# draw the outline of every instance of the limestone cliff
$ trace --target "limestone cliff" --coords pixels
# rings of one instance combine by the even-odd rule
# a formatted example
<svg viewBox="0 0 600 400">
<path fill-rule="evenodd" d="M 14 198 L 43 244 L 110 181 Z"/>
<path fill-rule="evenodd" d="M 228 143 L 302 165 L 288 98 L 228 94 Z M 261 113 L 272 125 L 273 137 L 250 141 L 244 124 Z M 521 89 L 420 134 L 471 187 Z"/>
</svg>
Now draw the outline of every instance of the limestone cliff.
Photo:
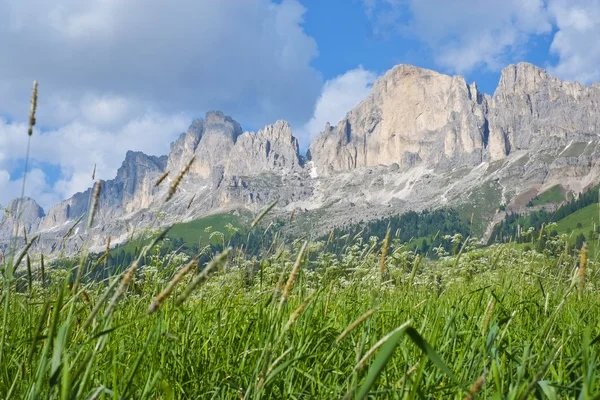
<svg viewBox="0 0 600 400">
<path fill-rule="evenodd" d="M 242 133 L 241 125 L 229 117 L 220 112 L 209 112 L 206 116 L 202 134 L 195 151 L 196 159 L 190 171 L 190 175 L 197 175 L 202 178 L 206 179 L 221 175 L 231 151 L 237 139 Z M 178 164 L 184 164 L 188 162 L 188 159 L 184 159 Z"/>
<path fill-rule="evenodd" d="M 527 63 L 507 66 L 502 72 L 498 87 L 493 97 L 482 95 L 474 84 L 468 86 L 462 77 L 452 77 L 427 70 L 405 65 L 395 67 L 376 82 L 369 97 L 353 110 L 335 127 L 328 126 L 310 146 L 310 155 L 320 174 L 349 170 L 363 166 L 398 164 L 412 166 L 419 164 L 443 168 L 477 164 L 485 160 L 497 160 L 505 157 L 512 151 L 543 147 L 560 147 L 572 142 L 586 142 L 597 138 L 600 126 L 600 85 L 583 86 L 578 83 L 564 82 L 548 74 L 542 69 Z"/>
<path fill-rule="evenodd" d="M 22 236 L 24 228 L 27 232 L 34 232 L 38 230 L 40 221 L 45 216 L 43 209 L 39 206 L 35 200 L 25 196 L 21 201 L 18 199 L 13 200 L 8 206 L 3 217 L 0 220 L 0 240 L 5 240 L 11 237 L 15 232 L 18 227 L 18 234 Z"/>
<path fill-rule="evenodd" d="M 406 65 L 401 65 L 394 68 L 375 82 L 370 95 L 353 110 L 335 127 L 327 127 L 310 146 L 310 156 L 320 174 L 348 170 L 364 166 L 387 165 L 397 163 L 401 166 L 411 166 L 422 163 L 429 165 L 445 165 L 450 162 L 462 162 L 474 164 L 481 163 L 487 141 L 486 106 L 484 97 L 479 93 L 475 85 L 468 86 L 463 77 L 452 77 L 428 70 Z"/>
<path fill-rule="evenodd" d="M 600 131 L 600 85 L 583 86 L 578 83 L 564 82 L 550 75 L 541 68 L 525 63 L 510 65 L 503 70 L 497 90 L 489 102 L 490 135 L 496 139 L 500 147 L 505 146 L 506 152 L 537 147 L 555 147 L 564 146 L 570 142 L 586 142 L 597 138 Z"/>
<path fill-rule="evenodd" d="M 167 160 L 167 156 L 159 157 L 149 156 L 139 152 L 128 151 L 124 161 L 118 170 L 115 179 L 102 182 L 102 190 L 100 195 L 98 213 L 100 218 L 107 218 L 133 212 L 140 209 L 149 207 L 158 191 L 154 187 L 155 182 L 165 169 Z M 92 187 L 82 193 L 77 193 L 70 198 L 50 208 L 48 215 L 41 219 L 39 226 L 42 230 L 52 229 L 74 220 L 87 213 L 92 193 Z"/>
<path fill-rule="evenodd" d="M 292 135 L 291 126 L 285 121 L 279 121 L 266 127 L 257 133 L 247 132 L 239 136 L 228 157 L 225 170 L 225 176 L 249 176 L 271 171 L 289 172 L 301 169 L 298 140 Z"/>
</svg>

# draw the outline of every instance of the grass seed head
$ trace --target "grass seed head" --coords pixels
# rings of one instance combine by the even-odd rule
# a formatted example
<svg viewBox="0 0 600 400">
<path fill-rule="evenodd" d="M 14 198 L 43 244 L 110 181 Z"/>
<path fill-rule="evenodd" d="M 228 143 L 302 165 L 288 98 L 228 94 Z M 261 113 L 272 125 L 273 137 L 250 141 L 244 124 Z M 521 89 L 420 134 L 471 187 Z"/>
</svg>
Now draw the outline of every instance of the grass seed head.
<svg viewBox="0 0 600 400">
<path fill-rule="evenodd" d="M 92 226 L 96 212 L 98 207 L 100 194 L 102 186 L 102 182 L 101 181 L 97 181 L 92 195 L 92 200 L 90 208 L 89 216 L 87 225 L 88 229 Z"/>
<path fill-rule="evenodd" d="M 173 196 L 175 194 L 178 187 L 184 177 L 190 169 L 195 160 L 196 156 L 193 156 L 180 173 L 175 179 L 171 186 L 170 186 L 168 194 L 165 203 L 169 201 Z"/>
<path fill-rule="evenodd" d="M 169 172 L 167 171 L 159 177 L 159 178 L 156 182 L 154 186 L 157 187 L 166 179 L 169 174 Z"/>
<path fill-rule="evenodd" d="M 264 217 L 277 203 L 278 201 L 276 200 L 272 202 L 254 219 L 254 220 L 251 225 L 252 228 L 254 228 Z"/>
<path fill-rule="evenodd" d="M 334 231 L 331 231 L 328 237 L 327 244 L 328 245 L 333 242 L 334 238 Z"/>
<path fill-rule="evenodd" d="M 304 254 L 308 245 L 308 241 L 305 241 L 302 246 L 300 250 L 295 263 L 290 274 L 287 282 L 284 288 L 283 293 L 280 304 L 280 308 L 286 302 L 290 294 L 299 272 L 302 262 Z"/>
<path fill-rule="evenodd" d="M 335 342 L 338 343 L 342 341 L 347 335 L 377 311 L 377 309 L 372 309 L 367 312 L 361 315 L 358 319 L 353 322 L 346 328 L 344 330 L 338 337 Z"/>
<path fill-rule="evenodd" d="M 184 276 L 197 267 L 198 263 L 198 258 L 196 257 L 186 265 L 179 270 L 173 278 L 167 285 L 153 300 L 148 309 L 148 314 L 152 314 L 159 310 L 160 307 L 173 291 L 176 286 L 184 277 Z"/>
<path fill-rule="evenodd" d="M 492 296 L 488 303 L 485 314 L 484 313 L 482 328 L 482 336 L 486 335 L 488 330 L 489 324 L 491 320 L 495 306 L 495 298 Z"/>
<path fill-rule="evenodd" d="M 588 248 L 587 243 L 584 243 L 581 249 L 580 254 L 579 267 L 577 271 L 577 278 L 579 286 L 581 291 L 583 291 L 585 286 L 586 280 L 586 275 L 588 259 Z"/>
<path fill-rule="evenodd" d="M 119 300 L 125 293 L 127 289 L 139 267 L 139 263 L 137 259 L 124 273 L 120 283 L 111 300 L 105 312 L 105 317 L 108 317 L 113 311 L 117 304 Z"/>
<path fill-rule="evenodd" d="M 290 316 L 290 317 L 283 330 L 284 332 L 288 330 L 298 319 L 300 316 L 305 310 L 308 305 L 313 299 L 317 293 L 316 291 L 310 294 L 306 299 Z"/>
<path fill-rule="evenodd" d="M 388 250 L 389 246 L 389 242 L 391 231 L 388 227 L 382 246 L 381 254 L 379 262 L 379 271 L 381 280 L 383 280 L 383 276 L 387 259 Z"/>
<path fill-rule="evenodd" d="M 30 104 L 31 104 L 29 116 L 28 136 L 32 136 L 33 134 L 33 129 L 36 123 L 36 119 L 35 116 L 37 108 L 38 92 L 38 82 L 34 80 L 32 91 L 31 100 Z"/>
<path fill-rule="evenodd" d="M 283 284 L 285 279 L 285 273 L 286 269 L 285 264 L 284 262 L 276 285 L 273 296 L 273 301 L 275 301 L 278 297 L 280 293 L 283 288 Z"/>
<path fill-rule="evenodd" d="M 187 206 L 188 211 L 189 210 L 193 203 L 195 199 L 196 195 L 197 194 L 194 194 L 189 202 Z"/>
<path fill-rule="evenodd" d="M 185 289 L 183 293 L 176 299 L 176 305 L 182 305 L 185 301 L 197 287 L 205 281 L 213 270 L 216 270 L 226 262 L 230 252 L 231 252 L 231 248 L 227 248 L 221 253 L 213 258 L 206 266 L 201 273 L 196 276 L 188 285 Z"/>
<path fill-rule="evenodd" d="M 484 371 L 484 372 L 473 384 L 469 391 L 469 393 L 465 396 L 465 400 L 474 400 L 485 384 L 488 372 L 489 371 Z"/>
</svg>

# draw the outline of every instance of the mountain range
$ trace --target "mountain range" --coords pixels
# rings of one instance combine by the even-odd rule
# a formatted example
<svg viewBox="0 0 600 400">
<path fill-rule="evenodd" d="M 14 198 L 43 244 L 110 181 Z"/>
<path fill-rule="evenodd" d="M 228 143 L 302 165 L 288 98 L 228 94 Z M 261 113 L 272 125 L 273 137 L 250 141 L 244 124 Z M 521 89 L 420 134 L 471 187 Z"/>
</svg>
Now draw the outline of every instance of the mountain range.
<svg viewBox="0 0 600 400">
<path fill-rule="evenodd" d="M 454 207 L 472 219 L 477 235 L 483 238 L 489 234 L 491 226 L 508 212 L 522 212 L 530 200 L 551 188 L 576 195 L 600 182 L 600 83 L 588 86 L 562 81 L 528 62 L 504 68 L 494 96 L 479 92 L 476 83 L 468 84 L 462 76 L 451 76 L 408 65 L 398 65 L 377 80 L 368 96 L 335 126 L 328 124 L 312 142 L 306 155 L 302 155 L 289 123 L 278 121 L 257 132 L 244 132 L 239 123 L 220 112 L 214 111 L 197 120 L 171 144 L 169 155 L 157 157 L 129 150 L 115 178 L 103 182 L 94 225 L 88 231 L 84 217 L 65 240 L 65 235 L 89 209 L 92 187 L 65 200 L 45 211 L 32 199 L 14 200 L 0 225 L 0 246 L 6 247 L 14 233 L 40 234 L 36 247 L 47 253 L 62 251 L 74 255 L 88 240 L 93 251 L 103 249 L 110 237 L 112 244 L 122 243 L 145 228 L 198 219 L 206 215 L 235 210 L 258 211 L 273 200 L 278 200 L 274 215 L 295 213 L 297 222 L 290 230 L 299 233 L 322 234 L 330 228 L 412 210 Z M 165 202 L 169 188 L 193 156 L 194 161 L 170 201 Z M 167 178 L 156 187 L 156 181 L 167 172 Z M 16 211 L 22 211 L 17 224 Z"/>
</svg>

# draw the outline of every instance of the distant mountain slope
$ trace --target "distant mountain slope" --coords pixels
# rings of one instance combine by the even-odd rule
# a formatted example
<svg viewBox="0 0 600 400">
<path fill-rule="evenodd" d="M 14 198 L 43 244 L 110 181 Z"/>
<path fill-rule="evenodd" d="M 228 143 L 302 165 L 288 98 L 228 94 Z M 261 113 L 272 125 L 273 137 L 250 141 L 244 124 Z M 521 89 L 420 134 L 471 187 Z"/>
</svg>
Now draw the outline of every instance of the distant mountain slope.
<svg viewBox="0 0 600 400">
<path fill-rule="evenodd" d="M 514 241 L 522 243 L 531 242 L 533 238 L 562 234 L 569 234 L 571 243 L 577 243 L 579 248 L 584 241 L 595 247 L 600 229 L 599 192 L 600 186 L 596 186 L 568 201 L 564 200 L 551 206 L 542 207 L 525 214 L 513 213 L 506 215 L 505 219 L 495 225 L 488 243 Z"/>
<path fill-rule="evenodd" d="M 245 209 L 255 212 L 272 200 L 279 199 L 274 213 L 288 214 L 296 210 L 295 224 L 287 229 L 296 234 L 319 234 L 338 226 L 402 213 L 406 211 L 454 207 L 473 222 L 473 234 L 487 239 L 491 232 L 491 222 L 501 220 L 505 212 L 530 211 L 526 205 L 541 193 L 560 184 L 564 192 L 579 193 L 600 182 L 600 85 L 584 86 L 577 83 L 563 82 L 531 64 L 522 63 L 504 68 L 498 87 L 493 96 L 480 93 L 475 84 L 468 84 L 462 78 L 402 64 L 389 71 L 374 84 L 370 95 L 335 126 L 327 125 L 311 144 L 306 157 L 300 155 L 297 141 L 288 122 L 279 121 L 256 133 L 244 132 L 237 122 L 220 112 L 211 112 L 196 121 L 173 143 L 168 156 L 156 157 L 130 151 L 114 179 L 104 182 L 96 223 L 88 233 L 82 223 L 64 242 L 63 237 L 79 216 L 88 212 L 91 188 L 53 207 L 44 215 L 32 200 L 23 203 L 28 231 L 41 233 L 38 249 L 73 254 L 90 238 L 93 249 L 102 249 L 110 237 L 113 244 L 125 242 L 134 230 L 197 219 L 207 214 L 237 209 Z M 194 155 L 195 160 L 172 200 L 165 204 L 166 194 L 180 172 Z M 16 220 L 9 215 L 0 228 L 0 243 L 6 243 L 16 229 Z M 154 186 L 157 179 L 167 172 L 169 177 L 159 186 Z"/>
</svg>

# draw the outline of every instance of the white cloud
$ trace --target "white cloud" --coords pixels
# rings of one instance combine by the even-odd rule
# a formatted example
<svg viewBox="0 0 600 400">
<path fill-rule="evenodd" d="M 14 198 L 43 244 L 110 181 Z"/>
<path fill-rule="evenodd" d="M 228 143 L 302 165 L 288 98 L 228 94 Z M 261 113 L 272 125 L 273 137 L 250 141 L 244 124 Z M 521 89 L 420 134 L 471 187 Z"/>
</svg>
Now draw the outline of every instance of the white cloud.
<svg viewBox="0 0 600 400">
<path fill-rule="evenodd" d="M 576 80 L 585 84 L 600 80 L 600 45 L 597 39 L 600 35 L 600 0 L 458 0 L 450 2 L 443 0 L 362 0 L 367 14 L 372 23 L 375 33 L 385 33 L 391 29 L 405 37 L 413 37 L 427 45 L 431 52 L 433 60 L 441 67 L 451 72 L 466 73 L 478 67 L 498 70 L 511 62 L 521 61 L 532 38 L 541 35 L 553 35 L 550 50 L 558 59 L 555 65 L 547 65 L 549 72 L 563 79 Z"/>
<path fill-rule="evenodd" d="M 452 72 L 465 73 L 481 66 L 496 70 L 502 67 L 511 60 L 511 56 L 521 52 L 532 36 L 551 32 L 552 26 L 543 0 L 458 0 L 450 2 L 443 0 L 363 0 L 374 25 L 378 30 L 382 26 L 392 25 L 405 37 L 414 37 L 427 44 L 431 51 L 434 61 L 442 67 Z M 378 12 L 378 7 L 384 7 L 385 12 Z M 403 23 L 400 18 L 409 21 Z M 390 15 L 394 20 L 390 22 Z"/>
<path fill-rule="evenodd" d="M 32 148 L 32 157 L 37 161 L 51 163 L 60 165 L 63 175 L 60 181 L 56 184 L 55 189 L 62 197 L 67 197 L 78 191 L 84 190 L 91 185 L 91 173 L 95 163 L 97 167 L 97 177 L 101 179 L 113 179 L 128 150 L 142 151 L 148 154 L 158 155 L 167 154 L 169 143 L 187 128 L 191 120 L 188 116 L 180 115 L 166 115 L 149 112 L 129 120 L 122 125 L 114 128 L 107 129 L 77 121 L 66 125 L 54 131 L 44 133 L 35 138 Z M 88 181 L 80 179 L 85 175 Z"/>
<path fill-rule="evenodd" d="M 61 175 L 57 181 L 51 184 L 38 175 L 36 179 L 27 178 L 27 190 L 31 191 L 31 196 L 40 202 L 46 210 L 52 201 L 69 197 L 75 193 L 87 189 L 92 183 L 91 176 L 95 163 L 97 179 L 113 179 L 128 150 L 142 151 L 148 154 L 160 155 L 168 153 L 169 143 L 187 128 L 191 120 L 190 115 L 178 114 L 162 114 L 148 110 L 131 113 L 129 117 L 117 125 L 110 114 L 106 125 L 101 120 L 106 106 L 104 98 L 95 102 L 84 102 L 79 108 L 71 104 L 67 105 L 77 117 L 71 122 L 56 129 L 41 132 L 36 131 L 32 137 L 30 155 L 31 165 L 55 165 L 60 167 Z M 19 181 L 6 179 L 9 170 L 18 170 L 17 162 L 25 158 L 27 134 L 25 123 L 8 123 L 4 120 L 0 120 L 0 169 L 5 171 L 4 178 L 0 180 L 0 186 L 3 195 L 0 199 L 0 204 L 20 194 L 20 185 Z M 115 103 L 129 110 L 136 109 L 124 99 Z M 92 121 L 84 116 L 91 113 Z"/>
<path fill-rule="evenodd" d="M 104 96 L 102 97 L 90 97 L 83 99 L 81 106 L 81 115 L 90 123 L 97 126 L 113 126 L 116 124 L 122 123 L 128 118 L 139 113 L 140 105 L 133 101 L 117 96 Z"/>
<path fill-rule="evenodd" d="M 558 56 L 558 63 L 550 68 L 550 72 L 564 79 L 575 80 L 585 84 L 600 80 L 600 45 L 598 41 L 600 34 L 600 1 L 594 0 L 550 0 L 548 8 L 555 21 L 557 28 L 551 47 L 551 51 Z"/>
<path fill-rule="evenodd" d="M 350 111 L 369 95 L 373 83 L 377 77 L 375 73 L 364 69 L 361 65 L 358 68 L 351 70 L 328 81 L 324 85 L 320 96 L 316 103 L 312 118 L 298 130 L 296 134 L 303 148 L 307 148 L 310 141 L 323 130 L 327 122 L 334 125 L 340 122 L 345 116 Z"/>
<path fill-rule="evenodd" d="M 305 10 L 297 0 L 181 0 L 170 2 L 159 0 L 61 0 L 57 1 L 21 0 L 17 2 L 0 2 L 0 38 L 3 61 L 0 65 L 0 112 L 25 119 L 30 85 L 35 78 L 40 82 L 40 122 L 56 126 L 70 121 L 68 110 L 57 111 L 62 100 L 77 102 L 86 97 L 140 99 L 163 112 L 184 112 L 201 114 L 210 109 L 219 109 L 252 126 L 261 126 L 280 118 L 298 122 L 308 118 L 321 86 L 321 75 L 309 65 L 317 54 L 317 43 L 304 32 L 302 25 Z"/>
<path fill-rule="evenodd" d="M 246 125 L 260 127 L 282 118 L 298 125 L 309 119 L 322 84 L 322 77 L 310 64 L 317 54 L 317 43 L 304 32 L 302 25 L 305 10 L 297 0 L 180 0 L 173 2 L 158 0 L 59 0 L 55 1 L 21 0 L 17 2 L 0 2 L 0 41 L 2 48 L 0 77 L 0 204 L 20 194 L 20 182 L 9 177 L 19 174 L 26 147 L 26 127 L 31 81 L 40 81 L 37 121 L 43 132 L 36 132 L 32 140 L 31 157 L 33 169 L 27 181 L 27 189 L 45 208 L 59 198 L 65 198 L 90 186 L 94 163 L 99 178 L 112 180 L 128 149 L 156 155 L 167 154 L 170 141 L 187 128 L 193 117 L 212 109 L 222 110 Z M 49 178 L 37 167 L 50 164 L 60 169 L 59 180 Z"/>
<path fill-rule="evenodd" d="M 33 198 L 47 211 L 50 206 L 57 203 L 60 199 L 58 195 L 54 192 L 48 183 L 44 171 L 38 168 L 33 168 L 27 175 L 24 196 Z M 0 206 L 7 207 L 12 200 L 21 196 L 23 182 L 21 178 L 12 180 L 8 171 L 0 169 L 0 186 L 3 190 L 0 193 Z"/>
</svg>

